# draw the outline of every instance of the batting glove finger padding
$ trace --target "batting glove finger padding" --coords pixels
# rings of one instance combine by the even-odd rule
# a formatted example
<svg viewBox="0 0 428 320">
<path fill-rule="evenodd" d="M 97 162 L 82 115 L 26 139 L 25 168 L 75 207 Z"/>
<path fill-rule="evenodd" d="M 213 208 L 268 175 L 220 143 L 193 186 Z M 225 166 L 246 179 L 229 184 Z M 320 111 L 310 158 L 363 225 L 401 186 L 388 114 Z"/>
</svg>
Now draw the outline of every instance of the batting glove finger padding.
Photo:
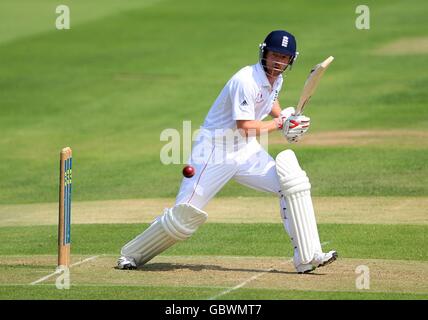
<svg viewBox="0 0 428 320">
<path fill-rule="evenodd" d="M 284 109 L 281 112 L 279 117 L 274 119 L 276 125 L 279 130 L 283 129 L 284 124 L 288 118 L 294 114 L 295 112 L 295 108 L 293 107 L 288 107 Z"/>
<path fill-rule="evenodd" d="M 283 127 L 283 133 L 286 139 L 290 142 L 297 142 L 301 137 L 301 136 L 305 134 L 309 128 L 310 124 L 310 118 L 302 115 L 296 116 L 293 115 L 286 119 L 286 120 Z"/>
</svg>

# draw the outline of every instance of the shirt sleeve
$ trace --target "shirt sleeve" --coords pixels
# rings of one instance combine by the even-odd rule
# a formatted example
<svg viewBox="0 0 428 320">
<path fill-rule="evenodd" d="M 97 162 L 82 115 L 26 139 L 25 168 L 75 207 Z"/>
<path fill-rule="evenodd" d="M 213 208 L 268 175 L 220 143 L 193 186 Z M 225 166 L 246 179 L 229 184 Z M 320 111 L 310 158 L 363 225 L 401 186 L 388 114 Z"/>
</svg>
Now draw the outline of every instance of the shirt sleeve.
<svg viewBox="0 0 428 320">
<path fill-rule="evenodd" d="M 232 104 L 233 120 L 255 120 L 255 97 L 252 88 L 247 85 L 243 82 L 238 80 L 236 80 L 231 83 L 230 90 L 230 96 Z"/>
</svg>

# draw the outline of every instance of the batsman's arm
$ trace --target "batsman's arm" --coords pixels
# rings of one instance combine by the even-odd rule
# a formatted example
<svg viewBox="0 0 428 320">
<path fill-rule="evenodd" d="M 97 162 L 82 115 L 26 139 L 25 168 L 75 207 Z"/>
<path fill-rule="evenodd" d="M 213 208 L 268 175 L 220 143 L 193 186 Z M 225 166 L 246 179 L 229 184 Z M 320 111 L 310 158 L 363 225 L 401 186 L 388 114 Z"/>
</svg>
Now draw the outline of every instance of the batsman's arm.
<svg viewBox="0 0 428 320">
<path fill-rule="evenodd" d="M 266 134 L 270 132 L 278 130 L 278 126 L 276 122 L 273 120 L 269 121 L 249 120 L 236 120 L 237 124 L 237 128 L 245 133 L 246 136 L 260 136 L 260 134 Z"/>
<path fill-rule="evenodd" d="M 280 116 L 281 111 L 282 111 L 278 100 L 275 100 L 272 107 L 270 114 L 273 118 L 276 118 Z"/>
</svg>

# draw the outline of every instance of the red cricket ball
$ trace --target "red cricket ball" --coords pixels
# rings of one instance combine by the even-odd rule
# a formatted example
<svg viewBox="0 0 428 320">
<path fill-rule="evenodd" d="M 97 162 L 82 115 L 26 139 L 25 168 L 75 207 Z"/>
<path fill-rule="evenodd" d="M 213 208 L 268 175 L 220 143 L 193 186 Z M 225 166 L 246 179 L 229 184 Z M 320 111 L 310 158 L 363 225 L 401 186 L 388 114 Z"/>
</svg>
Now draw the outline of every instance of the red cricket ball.
<svg viewBox="0 0 428 320">
<path fill-rule="evenodd" d="M 186 165 L 183 169 L 182 172 L 184 177 L 189 178 L 193 177 L 195 173 L 195 169 L 190 165 Z"/>
</svg>

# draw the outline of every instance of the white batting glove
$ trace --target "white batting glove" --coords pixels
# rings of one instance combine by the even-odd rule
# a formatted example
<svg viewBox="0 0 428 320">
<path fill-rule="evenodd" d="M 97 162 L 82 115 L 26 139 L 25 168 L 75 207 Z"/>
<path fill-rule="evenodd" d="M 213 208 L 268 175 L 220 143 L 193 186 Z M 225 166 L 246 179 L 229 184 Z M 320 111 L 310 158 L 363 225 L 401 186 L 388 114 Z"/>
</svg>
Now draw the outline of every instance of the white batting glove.
<svg viewBox="0 0 428 320">
<path fill-rule="evenodd" d="M 285 122 L 282 130 L 285 137 L 289 143 L 293 143 L 299 141 L 304 134 L 306 133 L 309 128 L 310 124 L 310 118 L 303 115 L 299 115 L 297 116 L 293 115 L 289 117 L 288 117 Z"/>
<path fill-rule="evenodd" d="M 310 118 L 302 115 L 295 116 L 295 107 L 289 107 L 281 111 L 280 117 L 276 118 L 275 122 L 279 130 L 282 130 L 283 134 L 289 143 L 293 143 L 299 141 L 309 128 L 310 124 Z"/>
<path fill-rule="evenodd" d="M 286 119 L 295 114 L 295 108 L 293 107 L 288 107 L 284 109 L 283 109 L 280 114 L 282 118 L 286 120 Z"/>
<path fill-rule="evenodd" d="M 287 119 L 288 118 L 295 113 L 295 108 L 293 107 L 289 107 L 282 110 L 279 117 L 274 119 L 276 125 L 279 130 L 282 130 L 285 122 Z"/>
</svg>

